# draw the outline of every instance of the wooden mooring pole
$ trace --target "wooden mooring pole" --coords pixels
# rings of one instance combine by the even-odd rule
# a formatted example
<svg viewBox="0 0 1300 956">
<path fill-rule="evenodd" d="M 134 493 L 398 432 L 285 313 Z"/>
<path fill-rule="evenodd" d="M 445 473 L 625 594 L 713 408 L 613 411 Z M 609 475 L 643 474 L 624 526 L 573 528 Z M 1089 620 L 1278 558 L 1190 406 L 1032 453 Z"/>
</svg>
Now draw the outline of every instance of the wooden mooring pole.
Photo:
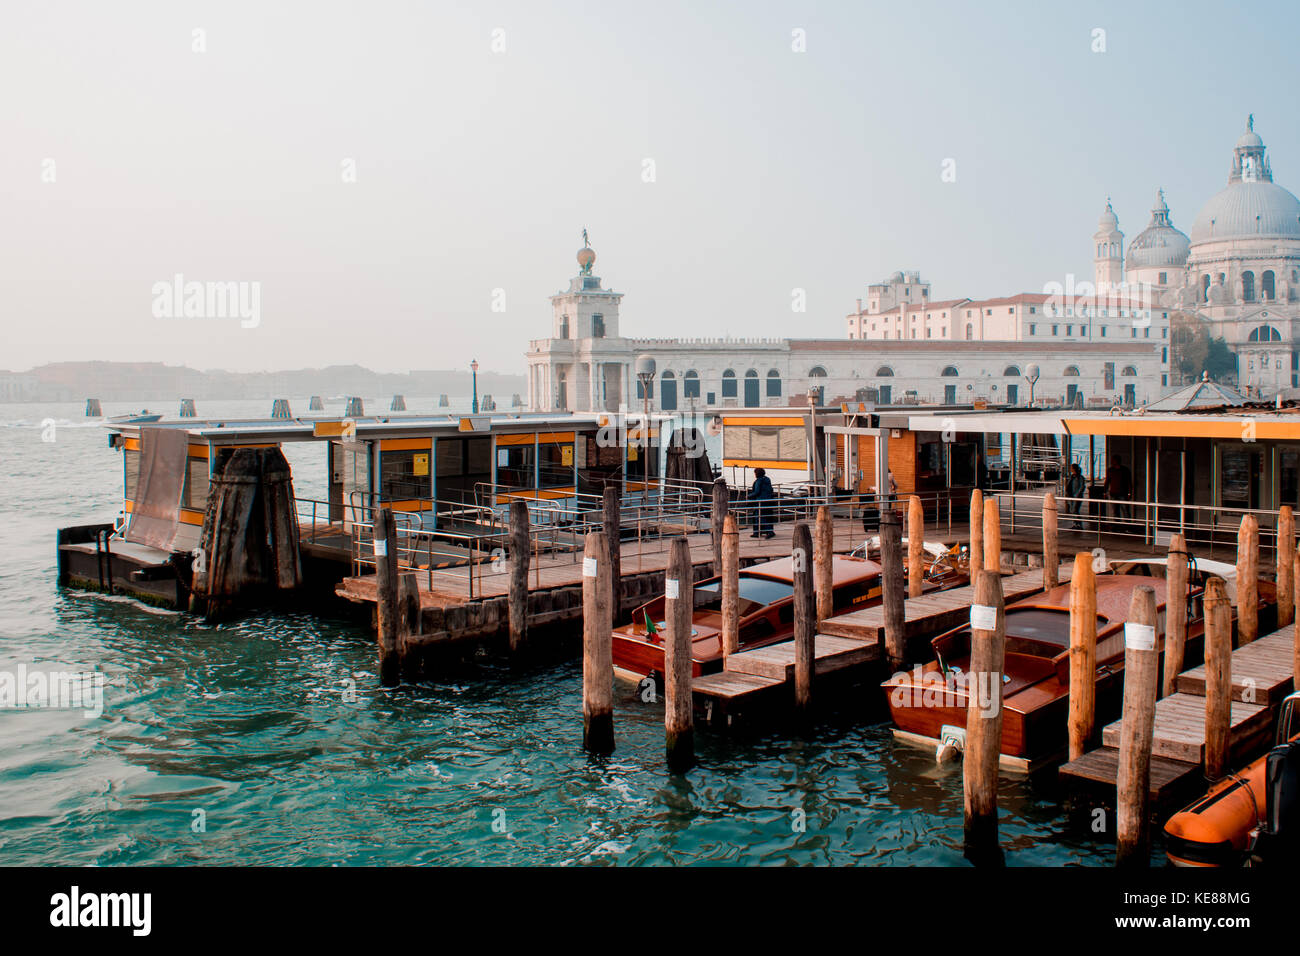
<svg viewBox="0 0 1300 956">
<path fill-rule="evenodd" d="M 612 618 L 621 618 L 621 500 L 619 488 L 613 484 L 607 484 L 603 490 L 602 511 L 602 530 L 606 533 L 607 549 L 607 563 L 610 574 L 610 606 Z"/>
<path fill-rule="evenodd" d="M 687 538 L 679 536 L 672 541 L 665 585 L 666 607 L 666 631 L 664 642 L 664 654 L 666 756 L 670 771 L 679 772 L 689 769 L 694 763 L 692 675 L 693 570 Z"/>
<path fill-rule="evenodd" d="M 1149 865 L 1149 820 L 1148 809 L 1151 757 L 1157 685 L 1159 680 L 1155 628 L 1157 622 L 1155 592 L 1150 586 L 1140 586 L 1134 590 L 1128 619 L 1125 625 L 1125 659 L 1123 701 L 1117 780 L 1117 838 L 1116 865 L 1122 867 L 1144 867 Z"/>
<path fill-rule="evenodd" d="M 380 678 L 383 686 L 396 686 L 400 679 L 399 635 L 401 627 L 398 596 L 399 576 L 397 559 L 398 551 L 393 515 L 390 506 L 384 505 L 374 512 L 373 549 L 376 567 L 377 609 L 377 622 Z"/>
<path fill-rule="evenodd" d="M 527 639 L 528 576 L 531 552 L 529 528 L 529 514 L 526 502 L 515 500 L 510 503 L 509 520 L 511 575 L 509 587 L 508 604 L 509 649 L 512 654 L 520 650 Z"/>
<path fill-rule="evenodd" d="M 1293 675 L 1300 675 L 1300 627 L 1296 627 L 1293 632 L 1294 637 L 1293 666 Z M 1295 595 L 1300 598 L 1300 546 L 1296 551 L 1293 566 L 1293 583 L 1295 587 Z M 1300 690 L 1300 677 L 1294 677 L 1296 685 Z M 1293 599 L 1293 608 L 1298 603 Z"/>
<path fill-rule="evenodd" d="M 997 498 L 993 497 L 983 503 L 983 542 L 984 560 L 983 565 L 985 569 L 1001 573 L 1001 535 L 999 509 Z"/>
<path fill-rule="evenodd" d="M 906 647 L 903 574 L 901 548 L 901 532 L 899 518 L 891 503 L 883 507 L 880 516 L 880 552 L 882 572 L 882 602 L 884 610 L 885 650 L 891 670 L 898 671 L 905 667 Z"/>
<path fill-rule="evenodd" d="M 583 745 L 585 750 L 602 755 L 612 753 L 614 749 L 613 716 L 612 610 L 610 581 L 611 573 L 606 532 L 600 531 L 586 534 L 583 565 Z"/>
<path fill-rule="evenodd" d="M 967 689 L 968 703 L 963 774 L 965 822 L 965 856 L 977 863 L 1000 863 L 1002 859 L 998 841 L 997 800 L 1003 715 L 1002 697 L 1005 643 L 1004 599 L 1000 574 L 991 570 L 982 570 L 976 575 L 975 604 L 971 609 L 971 655 Z"/>
<path fill-rule="evenodd" d="M 1167 557 L 1166 574 L 1166 628 L 1161 697 L 1171 696 L 1175 691 L 1176 680 L 1184 665 L 1187 630 L 1189 562 L 1184 534 L 1177 533 L 1171 536 Z"/>
<path fill-rule="evenodd" d="M 908 516 L 908 554 L 907 565 L 908 597 L 917 597 L 921 596 L 924 573 L 923 547 L 924 531 L 924 514 L 921 499 L 913 494 L 909 499 Z"/>
<path fill-rule="evenodd" d="M 1058 515 L 1056 496 L 1049 490 L 1044 496 L 1042 506 L 1043 570 L 1043 587 L 1044 591 L 1054 588 L 1059 584 Z"/>
<path fill-rule="evenodd" d="M 1294 512 L 1291 505 L 1283 505 L 1279 509 L 1276 544 L 1277 624 L 1280 629 L 1294 621 L 1295 601 L 1295 571 L 1294 567 L 1295 539 Z"/>
<path fill-rule="evenodd" d="M 814 549 L 813 564 L 815 583 L 816 607 L 816 619 L 818 625 L 833 614 L 833 521 L 828 507 L 823 505 L 818 507 L 814 529 Z M 795 542 L 796 549 L 799 542 Z"/>
<path fill-rule="evenodd" d="M 969 577 L 973 583 L 977 573 L 983 566 L 983 510 L 984 504 L 982 490 L 976 489 L 971 492 L 969 519 L 969 546 L 968 559 Z"/>
<path fill-rule="evenodd" d="M 1070 585 L 1069 712 L 1068 724 L 1069 738 L 1069 760 L 1076 760 L 1088 751 L 1094 735 L 1096 702 L 1096 638 L 1097 626 L 1095 574 L 1091 552 L 1076 553 Z"/>
<path fill-rule="evenodd" d="M 1224 579 L 1212 575 L 1206 582 L 1204 591 L 1206 696 L 1205 711 L 1205 774 L 1208 781 L 1215 782 L 1226 776 L 1229 770 L 1229 734 L 1232 686 L 1231 668 L 1232 646 L 1231 619 L 1231 603 L 1228 598 Z"/>
<path fill-rule="evenodd" d="M 1259 531 L 1257 520 L 1254 515 L 1247 514 L 1243 517 L 1239 528 L 1236 585 L 1238 647 L 1254 641 L 1258 636 Z"/>
<path fill-rule="evenodd" d="M 794 634 L 794 662 L 795 706 L 799 712 L 807 712 L 811 705 L 814 658 L 814 644 L 818 611 L 814 601 L 812 557 L 813 544 L 811 532 L 806 522 L 799 522 L 794 526 L 792 541 Z"/>
<path fill-rule="evenodd" d="M 722 616 L 722 648 L 724 659 L 738 652 L 739 622 L 739 530 L 736 516 L 729 512 L 724 520 L 722 550 L 721 612 Z"/>
<path fill-rule="evenodd" d="M 719 576 L 722 572 L 722 556 L 723 538 L 725 519 L 729 511 L 729 489 L 724 479 L 719 478 L 714 481 L 712 488 L 710 531 L 713 549 L 713 556 L 712 573 Z"/>
</svg>

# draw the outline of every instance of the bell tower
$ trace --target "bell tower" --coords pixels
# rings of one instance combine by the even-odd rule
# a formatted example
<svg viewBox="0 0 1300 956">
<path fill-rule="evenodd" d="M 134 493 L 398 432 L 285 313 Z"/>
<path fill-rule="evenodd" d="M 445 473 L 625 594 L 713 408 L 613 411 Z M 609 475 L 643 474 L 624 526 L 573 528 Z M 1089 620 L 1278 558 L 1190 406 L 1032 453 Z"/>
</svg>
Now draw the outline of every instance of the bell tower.
<svg viewBox="0 0 1300 956">
<path fill-rule="evenodd" d="M 1117 217 L 1108 198 L 1106 208 L 1100 218 L 1098 231 L 1094 235 L 1094 284 L 1098 295 L 1119 286 L 1123 279 L 1123 234 L 1119 230 Z"/>
</svg>

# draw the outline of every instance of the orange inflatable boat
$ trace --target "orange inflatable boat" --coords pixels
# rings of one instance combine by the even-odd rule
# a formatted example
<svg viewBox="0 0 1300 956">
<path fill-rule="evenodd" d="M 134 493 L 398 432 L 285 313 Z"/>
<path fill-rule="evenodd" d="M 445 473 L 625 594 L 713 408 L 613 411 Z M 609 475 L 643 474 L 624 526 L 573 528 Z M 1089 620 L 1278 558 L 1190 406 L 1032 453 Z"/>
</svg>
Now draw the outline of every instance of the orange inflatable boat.
<svg viewBox="0 0 1300 956">
<path fill-rule="evenodd" d="M 1215 784 L 1206 795 L 1169 819 L 1165 826 L 1167 859 L 1175 866 L 1200 867 L 1234 866 L 1242 864 L 1268 818 L 1269 762 L 1273 754 L 1258 759 L 1242 770 Z M 1294 719 L 1300 694 L 1292 694 L 1283 702 L 1279 718 L 1276 751 L 1288 742 L 1300 741 Z"/>
</svg>

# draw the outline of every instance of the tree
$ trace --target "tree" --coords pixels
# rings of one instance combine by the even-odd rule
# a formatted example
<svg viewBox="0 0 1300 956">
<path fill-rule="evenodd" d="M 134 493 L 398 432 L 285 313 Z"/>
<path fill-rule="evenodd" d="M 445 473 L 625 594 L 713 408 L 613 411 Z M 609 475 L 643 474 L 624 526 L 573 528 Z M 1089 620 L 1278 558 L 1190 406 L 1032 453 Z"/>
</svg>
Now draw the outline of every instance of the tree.
<svg viewBox="0 0 1300 956">
<path fill-rule="evenodd" d="M 1222 377 L 1236 373 L 1237 363 L 1236 355 L 1228 347 L 1225 341 L 1222 337 L 1208 340 L 1207 351 L 1203 367 L 1212 380 L 1217 381 Z"/>
</svg>

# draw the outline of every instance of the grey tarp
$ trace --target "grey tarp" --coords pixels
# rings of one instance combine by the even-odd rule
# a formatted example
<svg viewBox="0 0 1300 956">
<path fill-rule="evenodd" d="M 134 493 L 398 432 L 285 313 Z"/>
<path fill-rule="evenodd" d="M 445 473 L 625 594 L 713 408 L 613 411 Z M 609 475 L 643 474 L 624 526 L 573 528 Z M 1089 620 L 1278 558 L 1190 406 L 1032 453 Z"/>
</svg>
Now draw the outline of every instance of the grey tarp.
<svg viewBox="0 0 1300 956">
<path fill-rule="evenodd" d="M 187 459 L 188 433 L 184 429 L 141 426 L 139 474 L 133 508 L 125 536 L 127 540 L 170 551 L 179 521 L 179 511 L 184 484 Z"/>
</svg>

